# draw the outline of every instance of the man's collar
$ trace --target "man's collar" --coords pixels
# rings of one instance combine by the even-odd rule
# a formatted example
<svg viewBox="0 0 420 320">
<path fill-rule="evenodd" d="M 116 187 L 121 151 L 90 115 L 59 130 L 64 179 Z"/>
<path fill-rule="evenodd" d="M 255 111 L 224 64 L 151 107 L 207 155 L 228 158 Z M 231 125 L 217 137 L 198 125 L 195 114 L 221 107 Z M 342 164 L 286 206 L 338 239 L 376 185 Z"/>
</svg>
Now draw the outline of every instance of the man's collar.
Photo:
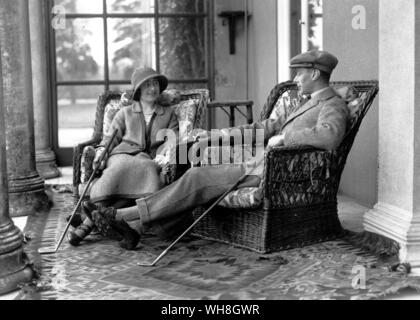
<svg viewBox="0 0 420 320">
<path fill-rule="evenodd" d="M 327 87 L 321 89 L 314 92 L 310 95 L 312 100 L 314 98 L 319 98 L 320 95 L 329 89 L 331 88 L 329 86 L 325 86 Z"/>
<path fill-rule="evenodd" d="M 317 91 L 310 95 L 310 100 L 309 98 L 308 102 L 315 103 L 318 101 L 325 100 L 327 100 L 335 96 L 337 96 L 337 93 L 329 86 Z"/>
<path fill-rule="evenodd" d="M 133 113 L 134 112 L 141 113 L 143 113 L 142 107 L 138 101 L 136 101 L 132 106 Z M 164 111 L 162 106 L 158 104 L 156 104 L 155 112 L 157 115 L 161 115 L 164 114 Z"/>
</svg>

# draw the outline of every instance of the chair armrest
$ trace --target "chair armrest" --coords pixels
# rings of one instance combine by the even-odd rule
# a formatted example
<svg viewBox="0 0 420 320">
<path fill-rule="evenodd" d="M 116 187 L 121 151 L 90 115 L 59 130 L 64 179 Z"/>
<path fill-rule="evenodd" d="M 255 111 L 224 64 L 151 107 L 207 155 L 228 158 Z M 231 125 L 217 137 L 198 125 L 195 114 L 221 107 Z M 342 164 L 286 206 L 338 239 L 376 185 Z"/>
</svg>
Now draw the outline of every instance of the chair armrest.
<svg viewBox="0 0 420 320">
<path fill-rule="evenodd" d="M 76 186 L 81 183 L 81 159 L 83 152 L 84 148 L 88 146 L 96 146 L 102 141 L 98 138 L 94 138 L 92 139 L 87 141 L 79 144 L 75 147 L 74 146 L 73 159 L 73 186 Z"/>
<path fill-rule="evenodd" d="M 291 206 L 307 205 L 335 200 L 341 173 L 338 168 L 336 153 L 335 151 L 325 151 L 306 146 L 295 146 L 291 147 L 278 147 L 272 148 L 266 152 L 263 182 L 264 207 L 277 208 Z"/>
</svg>

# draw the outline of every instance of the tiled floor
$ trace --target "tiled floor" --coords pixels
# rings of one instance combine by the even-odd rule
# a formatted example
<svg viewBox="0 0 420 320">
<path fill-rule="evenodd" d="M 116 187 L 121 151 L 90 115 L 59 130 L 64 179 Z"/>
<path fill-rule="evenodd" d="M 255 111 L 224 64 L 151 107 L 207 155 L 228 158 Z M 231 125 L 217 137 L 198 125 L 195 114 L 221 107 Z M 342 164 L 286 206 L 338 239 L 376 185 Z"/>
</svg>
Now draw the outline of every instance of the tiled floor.
<svg viewBox="0 0 420 320">
<path fill-rule="evenodd" d="M 363 231 L 363 215 L 369 209 L 362 206 L 350 198 L 343 195 L 338 196 L 339 203 L 338 206 L 340 219 L 344 228 L 353 231 L 358 232 Z M 72 184 L 72 167 L 65 167 L 60 169 L 61 177 L 47 180 L 46 184 Z M 389 298 L 400 300 L 404 299 L 415 300 L 420 300 L 420 294 L 416 293 L 416 292 L 408 290 L 402 294 Z M 26 217 L 12 219 L 22 231 L 26 223 Z M 5 300 L 12 299 L 16 296 L 16 292 L 8 295 L 0 296 L 0 300 Z"/>
</svg>

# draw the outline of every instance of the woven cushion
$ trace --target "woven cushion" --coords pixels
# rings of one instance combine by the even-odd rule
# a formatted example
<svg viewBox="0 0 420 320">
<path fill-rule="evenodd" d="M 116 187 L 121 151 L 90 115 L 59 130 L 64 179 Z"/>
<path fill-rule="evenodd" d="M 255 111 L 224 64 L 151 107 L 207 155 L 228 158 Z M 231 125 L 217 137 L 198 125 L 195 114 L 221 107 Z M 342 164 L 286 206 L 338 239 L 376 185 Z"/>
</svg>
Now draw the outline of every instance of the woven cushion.
<svg viewBox="0 0 420 320">
<path fill-rule="evenodd" d="M 193 131 L 194 121 L 199 100 L 195 99 L 190 99 L 188 100 L 182 101 L 177 104 L 173 107 L 179 123 L 179 137 L 180 141 L 187 141 L 190 136 L 191 136 Z"/>
<path fill-rule="evenodd" d="M 270 115 L 270 119 L 276 120 L 280 118 L 282 122 L 286 121 L 289 115 L 292 113 L 299 107 L 301 99 L 298 95 L 297 91 L 293 90 L 294 91 L 287 91 L 280 96 L 275 105 Z"/>
<path fill-rule="evenodd" d="M 181 95 L 179 90 L 173 89 L 169 89 L 162 92 L 157 101 L 158 104 L 162 106 L 172 106 L 179 103 L 181 100 Z M 123 106 L 127 106 L 131 105 L 135 102 L 132 98 L 133 94 L 132 90 L 127 90 L 129 91 L 124 92 L 121 97 L 121 102 Z"/>
<path fill-rule="evenodd" d="M 254 208 L 259 206 L 262 202 L 262 187 L 249 187 L 245 188 L 241 188 L 237 190 L 231 192 L 218 204 L 223 207 L 235 209 L 248 208 Z"/>
<path fill-rule="evenodd" d="M 342 87 L 338 87 L 334 88 L 334 90 L 344 101 L 348 103 L 352 101 L 358 97 L 358 93 L 356 89 L 354 87 L 344 86 Z"/>
<path fill-rule="evenodd" d="M 234 147 L 230 146 L 223 146 L 219 147 L 215 146 L 206 148 L 203 160 L 201 164 L 203 166 L 223 164 L 234 163 L 240 163 L 248 161 L 252 156 L 252 147 L 248 145 L 238 145 Z M 220 206 L 234 209 L 258 207 L 262 201 L 262 187 L 242 188 L 231 192 L 219 203 Z"/>
<path fill-rule="evenodd" d="M 88 181 L 93 171 L 92 165 L 95 157 L 95 149 L 91 146 L 86 146 L 83 150 L 82 156 L 81 159 L 81 182 L 84 183 Z"/>
<path fill-rule="evenodd" d="M 340 96 L 347 104 L 349 111 L 349 130 L 357 120 L 361 116 L 362 108 L 366 99 L 366 93 L 360 93 L 353 87 L 349 87 L 345 86 L 341 87 L 335 88 L 336 93 L 340 95 Z"/>
<path fill-rule="evenodd" d="M 110 130 L 112 121 L 117 112 L 123 107 L 123 106 L 120 99 L 113 99 L 109 101 L 105 107 L 104 113 L 103 126 L 103 133 L 106 134 L 106 133 L 110 134 Z"/>
</svg>

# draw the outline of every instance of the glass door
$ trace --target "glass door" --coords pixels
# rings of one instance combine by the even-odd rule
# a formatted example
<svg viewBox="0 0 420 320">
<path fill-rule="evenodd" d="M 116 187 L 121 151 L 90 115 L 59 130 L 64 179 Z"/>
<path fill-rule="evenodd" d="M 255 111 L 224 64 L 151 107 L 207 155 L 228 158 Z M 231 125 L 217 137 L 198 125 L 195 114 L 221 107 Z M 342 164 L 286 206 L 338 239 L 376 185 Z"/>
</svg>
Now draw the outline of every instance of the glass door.
<svg viewBox="0 0 420 320">
<path fill-rule="evenodd" d="M 123 91 L 131 88 L 130 79 L 134 68 L 149 66 L 164 74 L 169 78 L 169 88 L 185 89 L 196 88 L 211 88 L 209 20 L 210 15 L 209 0 L 49 0 L 50 48 L 52 92 L 52 106 L 53 146 L 57 156 L 59 165 L 71 165 L 73 146 L 91 139 L 95 118 L 95 113 L 98 96 L 106 90 L 114 90 Z"/>
</svg>

